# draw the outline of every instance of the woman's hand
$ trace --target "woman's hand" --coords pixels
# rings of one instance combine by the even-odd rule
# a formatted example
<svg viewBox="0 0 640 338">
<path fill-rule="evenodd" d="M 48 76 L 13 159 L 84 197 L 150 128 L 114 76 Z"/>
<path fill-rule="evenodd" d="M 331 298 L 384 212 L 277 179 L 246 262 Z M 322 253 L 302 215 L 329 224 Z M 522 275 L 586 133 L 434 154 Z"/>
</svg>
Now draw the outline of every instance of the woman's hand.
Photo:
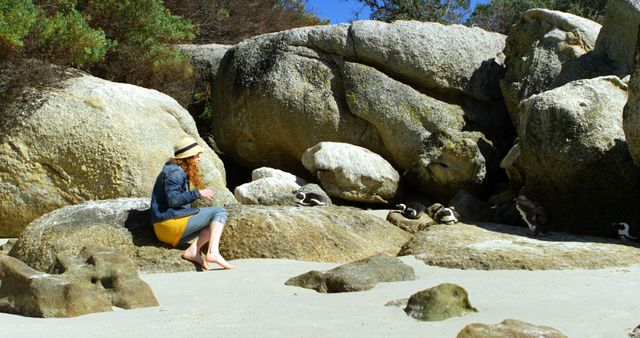
<svg viewBox="0 0 640 338">
<path fill-rule="evenodd" d="M 213 190 L 209 189 L 202 189 L 204 190 L 199 190 L 199 192 L 202 198 L 205 198 L 211 201 L 213 201 L 214 194 Z"/>
</svg>

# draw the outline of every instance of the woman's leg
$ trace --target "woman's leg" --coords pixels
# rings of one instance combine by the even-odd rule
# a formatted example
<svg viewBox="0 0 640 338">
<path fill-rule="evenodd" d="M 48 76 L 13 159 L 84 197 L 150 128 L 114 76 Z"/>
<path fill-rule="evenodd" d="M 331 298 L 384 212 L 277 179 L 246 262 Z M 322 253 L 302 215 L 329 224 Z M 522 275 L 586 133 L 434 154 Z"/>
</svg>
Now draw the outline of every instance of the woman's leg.
<svg viewBox="0 0 640 338">
<path fill-rule="evenodd" d="M 207 263 L 202 257 L 200 253 L 200 248 L 205 245 L 207 240 L 203 239 L 208 237 L 209 227 L 204 227 L 206 228 L 202 229 L 197 237 L 188 248 L 184 250 L 181 256 L 184 259 L 188 260 L 197 264 L 204 270 L 209 270 Z"/>
<path fill-rule="evenodd" d="M 226 209 L 221 207 L 207 207 L 202 209 L 190 219 L 180 242 L 185 243 L 197 234 L 196 240 L 184 251 L 182 257 L 201 265 L 204 269 L 208 269 L 207 261 L 215 263 L 226 269 L 231 269 L 235 267 L 226 262 L 219 252 L 220 239 L 227 219 L 226 213 Z M 206 257 L 206 261 L 202 261 L 200 254 L 201 248 L 209 242 Z"/>
<path fill-rule="evenodd" d="M 209 230 L 210 236 L 209 241 L 209 245 L 205 260 L 209 262 L 215 263 L 221 266 L 226 269 L 232 269 L 236 267 L 231 265 L 222 257 L 219 251 L 219 245 L 221 236 L 224 228 L 224 224 L 217 220 L 211 222 Z M 201 231 L 200 237 L 204 237 L 204 235 Z"/>
<path fill-rule="evenodd" d="M 196 239 L 182 253 L 181 257 L 198 265 L 204 270 L 209 270 L 207 263 L 202 257 L 200 251 L 203 246 L 209 241 L 210 235 L 210 224 L 215 213 L 207 208 L 202 208 L 198 213 L 191 216 L 177 246 L 182 246 L 194 238 Z"/>
</svg>

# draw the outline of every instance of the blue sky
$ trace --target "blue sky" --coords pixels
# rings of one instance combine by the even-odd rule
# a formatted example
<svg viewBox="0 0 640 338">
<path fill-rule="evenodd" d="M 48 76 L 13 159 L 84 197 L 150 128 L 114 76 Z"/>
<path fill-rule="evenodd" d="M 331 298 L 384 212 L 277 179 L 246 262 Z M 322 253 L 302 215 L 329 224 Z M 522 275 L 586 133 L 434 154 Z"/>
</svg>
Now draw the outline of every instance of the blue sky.
<svg viewBox="0 0 640 338">
<path fill-rule="evenodd" d="M 358 19 L 368 19 L 370 12 L 367 7 L 364 6 L 356 0 L 307 0 L 307 8 L 311 10 L 322 19 L 331 19 L 330 24 L 343 23 L 356 19 L 355 13 L 360 12 Z M 472 6 L 475 6 L 475 3 L 479 2 L 483 3 L 489 0 L 472 0 Z"/>
</svg>

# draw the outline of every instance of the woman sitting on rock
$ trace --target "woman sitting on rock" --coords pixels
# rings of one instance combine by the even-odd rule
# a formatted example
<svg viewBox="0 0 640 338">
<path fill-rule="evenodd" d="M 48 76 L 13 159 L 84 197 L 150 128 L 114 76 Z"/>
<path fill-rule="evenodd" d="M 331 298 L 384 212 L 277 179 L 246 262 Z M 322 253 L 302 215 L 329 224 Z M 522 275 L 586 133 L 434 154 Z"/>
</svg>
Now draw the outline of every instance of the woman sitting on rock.
<svg viewBox="0 0 640 338">
<path fill-rule="evenodd" d="M 199 155 L 205 151 L 193 138 L 183 138 L 175 148 L 174 157 L 167 162 L 158 176 L 153 189 L 151 201 L 152 221 L 155 234 L 159 240 L 174 247 L 185 245 L 189 241 L 195 238 L 191 245 L 182 253 L 182 258 L 198 265 L 204 270 L 209 270 L 207 262 L 215 263 L 226 269 L 234 268 L 219 254 L 219 243 L 227 217 L 226 209 L 221 207 L 192 208 L 190 203 L 202 197 L 213 201 L 214 192 L 210 189 L 205 189 L 201 180 L 199 169 Z M 204 261 L 199 251 L 206 243 L 209 243 Z"/>
</svg>

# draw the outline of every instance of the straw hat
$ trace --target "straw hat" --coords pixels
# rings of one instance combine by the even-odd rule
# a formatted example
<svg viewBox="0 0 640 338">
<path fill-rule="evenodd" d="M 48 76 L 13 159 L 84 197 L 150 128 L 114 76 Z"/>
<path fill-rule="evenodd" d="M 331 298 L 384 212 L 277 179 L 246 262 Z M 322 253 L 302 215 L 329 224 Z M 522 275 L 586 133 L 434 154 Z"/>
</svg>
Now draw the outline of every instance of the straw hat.
<svg viewBox="0 0 640 338">
<path fill-rule="evenodd" d="M 200 146 L 197 143 L 194 139 L 189 137 L 184 137 L 174 148 L 174 158 L 178 159 L 182 159 L 194 156 L 204 152 L 204 149 Z"/>
</svg>

